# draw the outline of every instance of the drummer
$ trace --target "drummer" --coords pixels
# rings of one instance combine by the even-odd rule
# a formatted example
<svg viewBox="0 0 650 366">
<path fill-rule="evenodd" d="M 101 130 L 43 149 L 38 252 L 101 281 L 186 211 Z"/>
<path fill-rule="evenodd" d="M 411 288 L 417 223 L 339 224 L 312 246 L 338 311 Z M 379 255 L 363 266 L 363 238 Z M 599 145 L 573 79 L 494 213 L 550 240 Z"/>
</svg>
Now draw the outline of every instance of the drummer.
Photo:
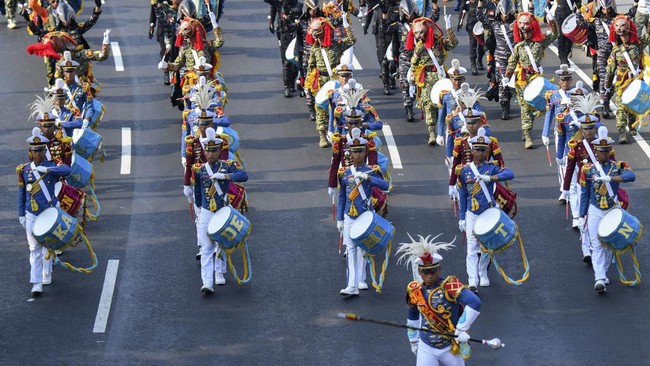
<svg viewBox="0 0 650 366">
<path fill-rule="evenodd" d="M 458 99 L 461 90 L 461 86 L 465 81 L 465 76 L 467 72 L 467 69 L 461 66 L 459 59 L 453 59 L 451 62 L 452 67 L 447 70 L 447 74 L 451 80 L 452 87 L 451 90 L 442 90 L 440 94 L 440 107 L 438 111 L 436 143 L 440 146 L 445 146 L 445 135 L 449 140 L 449 126 L 447 126 L 446 119 L 451 117 L 449 115 L 456 115 L 461 110 Z M 480 105 L 477 105 L 475 109 L 480 110 Z M 451 137 L 451 141 L 453 142 L 453 137 Z"/>
<path fill-rule="evenodd" d="M 462 14 L 459 18 L 459 22 L 456 30 L 460 31 L 463 21 L 465 24 L 465 30 L 467 31 L 469 38 L 469 56 L 471 64 L 471 75 L 478 75 L 478 70 L 484 70 L 483 58 L 485 55 L 485 50 L 484 45 L 478 42 L 473 33 L 474 26 L 479 22 L 477 16 L 479 0 L 466 0 L 461 7 Z"/>
<path fill-rule="evenodd" d="M 53 113 L 56 103 L 54 94 L 44 98 L 38 97 L 35 101 L 31 103 L 30 108 L 33 117 L 38 124 L 42 134 L 48 139 L 46 146 L 46 160 L 53 161 L 58 164 L 62 163 L 70 166 L 73 152 L 72 141 L 70 137 L 64 137 L 61 129 L 57 128 L 56 123 L 57 119 Z"/>
<path fill-rule="evenodd" d="M 70 174 L 71 170 L 68 165 L 56 163 L 46 159 L 46 154 L 48 139 L 42 135 L 40 129 L 36 127 L 32 130 L 32 136 L 26 140 L 29 144 L 29 155 L 31 162 L 19 165 L 16 169 L 18 177 L 18 208 L 19 222 L 25 229 L 30 252 L 30 278 L 32 296 L 39 296 L 43 290 L 42 285 L 49 285 L 52 281 L 52 258 L 45 246 L 37 241 L 32 233 L 33 226 L 37 216 L 47 208 L 56 206 L 58 201 L 55 193 L 55 185 L 61 178 Z"/>
<path fill-rule="evenodd" d="M 514 179 L 514 174 L 510 169 L 500 166 L 498 161 L 487 162 L 491 141 L 482 128 L 478 129 L 478 134 L 469 140 L 472 148 L 473 161 L 463 167 L 455 167 L 458 174 L 458 188 L 460 199 L 459 220 L 458 224 L 461 232 L 465 232 L 467 243 L 466 267 L 468 276 L 468 285 L 470 290 L 478 292 L 477 284 L 485 288 L 490 285 L 487 271 L 490 259 L 486 254 L 479 257 L 480 249 L 478 240 L 474 233 L 474 226 L 477 219 L 482 212 L 493 205 L 494 199 L 492 193 L 494 189 L 494 182 Z M 477 169 L 478 175 L 473 172 L 473 168 Z"/>
<path fill-rule="evenodd" d="M 559 36 L 559 28 L 554 16 L 551 12 L 547 13 L 547 20 L 552 33 L 549 35 L 544 36 L 541 31 L 539 23 L 533 14 L 526 12 L 521 12 L 517 16 L 514 26 L 514 36 L 515 44 L 513 52 L 509 59 L 504 78 L 502 81 L 503 86 L 507 87 L 509 79 L 516 73 L 516 96 L 521 109 L 522 140 L 525 141 L 525 149 L 533 149 L 532 131 L 534 118 L 536 113 L 534 109 L 525 102 L 524 97 L 524 91 L 531 78 L 536 76 L 541 77 L 542 71 L 541 66 L 544 50 Z M 532 55 L 533 60 L 528 54 Z"/>
<path fill-rule="evenodd" d="M 624 161 L 616 161 L 610 158 L 613 141 L 608 135 L 607 127 L 603 126 L 598 129 L 598 135 L 592 143 L 596 152 L 597 163 L 583 165 L 580 175 L 581 194 L 580 219 L 583 225 L 586 215 L 589 237 L 593 253 L 593 266 L 595 281 L 594 290 L 600 293 L 606 292 L 606 286 L 609 282 L 607 275 L 607 271 L 612 261 L 612 251 L 601 244 L 598 235 L 598 227 L 605 213 L 612 208 L 619 206 L 617 195 L 619 184 L 625 182 L 634 182 L 636 177 L 629 164 Z"/>
<path fill-rule="evenodd" d="M 368 286 L 365 281 L 365 275 L 366 261 L 363 250 L 357 247 L 350 237 L 350 229 L 355 219 L 364 212 L 372 209 L 371 195 L 373 186 L 386 191 L 390 184 L 383 178 L 379 165 L 366 165 L 367 148 L 368 140 L 361 136 L 361 129 L 353 128 L 350 133 L 351 140 L 349 140 L 350 152 L 352 162 L 350 166 L 338 169 L 339 187 L 339 193 L 337 207 L 337 229 L 342 235 L 344 244 L 347 248 L 347 286 L 339 292 L 343 296 L 354 296 L 359 294 L 359 290 L 367 290 Z"/>
<path fill-rule="evenodd" d="M 216 131 L 212 128 L 206 128 L 206 137 L 202 138 L 201 142 L 204 147 L 207 162 L 203 164 L 197 164 L 193 166 L 194 202 L 199 203 L 201 208 L 199 217 L 198 234 L 201 247 L 201 271 L 202 283 L 201 292 L 208 294 L 213 293 L 213 284 L 221 285 L 225 284 L 226 262 L 222 258 L 222 252 L 219 244 L 212 241 L 207 234 L 208 223 L 219 209 L 230 204 L 227 194 L 230 182 L 244 182 L 248 180 L 248 174 L 239 168 L 239 164 L 231 160 L 220 160 L 219 156 L 221 152 L 223 140 L 216 137 Z"/>
</svg>

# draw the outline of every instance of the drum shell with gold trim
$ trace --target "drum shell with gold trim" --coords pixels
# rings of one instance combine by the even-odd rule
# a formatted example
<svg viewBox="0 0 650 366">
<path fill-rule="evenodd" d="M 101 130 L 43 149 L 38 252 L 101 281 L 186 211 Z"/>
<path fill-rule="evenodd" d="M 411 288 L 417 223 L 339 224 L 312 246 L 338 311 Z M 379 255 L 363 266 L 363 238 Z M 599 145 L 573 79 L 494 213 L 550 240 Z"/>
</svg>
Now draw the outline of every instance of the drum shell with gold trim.
<svg viewBox="0 0 650 366">
<path fill-rule="evenodd" d="M 229 185 L 228 192 L 228 198 L 232 206 L 237 210 L 241 209 L 242 203 L 244 203 L 246 194 L 245 189 L 242 185 L 233 182 Z"/>
<path fill-rule="evenodd" d="M 598 237 L 601 243 L 614 250 L 621 251 L 633 246 L 641 238 L 643 231 L 643 227 L 638 219 L 622 208 L 613 208 L 606 213 L 602 218 L 599 224 L 598 231 Z"/>
<path fill-rule="evenodd" d="M 38 242 L 48 247 L 53 250 L 59 249 L 65 247 L 75 237 L 77 224 L 76 219 L 58 207 L 50 207 L 41 212 L 36 218 L 33 226 L 32 233 Z"/>
<path fill-rule="evenodd" d="M 99 150 L 103 139 L 101 135 L 95 132 L 89 128 L 84 129 L 75 129 L 73 133 L 73 144 L 75 152 L 80 156 L 89 161 L 93 161 L 92 160 Z"/>
<path fill-rule="evenodd" d="M 546 94 L 548 91 L 557 90 L 559 86 L 557 86 L 552 83 L 547 79 L 541 76 L 537 76 L 531 81 L 527 84 L 524 90 L 524 99 L 527 104 L 534 109 L 539 112 L 545 112 L 547 103 L 546 98 Z"/>
<path fill-rule="evenodd" d="M 238 244 L 244 241 L 249 234 L 251 229 L 249 220 L 234 208 L 230 206 L 224 206 L 218 210 L 209 221 L 207 229 L 208 236 L 213 240 L 221 245 L 225 250 L 235 248 Z"/>
<path fill-rule="evenodd" d="M 483 247 L 489 251 L 499 252 L 508 248 L 514 241 L 518 233 L 517 227 L 514 221 L 508 217 L 506 213 L 500 209 L 495 207 L 490 207 L 480 214 L 476 220 L 474 227 L 474 233 Z"/>
<path fill-rule="evenodd" d="M 637 115 L 645 116 L 650 110 L 650 86 L 642 80 L 637 79 L 632 81 L 623 91 L 621 98 L 621 102 L 625 107 L 627 109 Z"/>
<path fill-rule="evenodd" d="M 72 159 L 71 167 L 71 171 L 70 175 L 66 178 L 66 182 L 70 185 L 76 188 L 80 189 L 84 187 L 90 182 L 92 175 L 93 169 L 92 164 L 78 154 L 74 152 Z"/>
<path fill-rule="evenodd" d="M 580 45 L 584 44 L 587 40 L 588 36 L 588 27 L 585 25 L 579 25 L 577 22 L 577 18 L 576 14 L 570 14 L 563 22 L 561 26 L 561 30 L 564 36 L 569 39 L 576 44 Z"/>
<path fill-rule="evenodd" d="M 67 184 L 64 182 L 57 182 L 55 185 L 55 194 L 58 200 L 59 206 L 62 209 L 73 217 L 77 216 L 83 205 L 86 195 L 83 191 Z"/>
<path fill-rule="evenodd" d="M 394 228 L 392 224 L 378 214 L 372 211 L 366 211 L 357 217 L 352 224 L 350 228 L 350 240 L 369 254 L 373 255 L 378 253 L 384 249 L 392 241 L 394 234 Z"/>
</svg>

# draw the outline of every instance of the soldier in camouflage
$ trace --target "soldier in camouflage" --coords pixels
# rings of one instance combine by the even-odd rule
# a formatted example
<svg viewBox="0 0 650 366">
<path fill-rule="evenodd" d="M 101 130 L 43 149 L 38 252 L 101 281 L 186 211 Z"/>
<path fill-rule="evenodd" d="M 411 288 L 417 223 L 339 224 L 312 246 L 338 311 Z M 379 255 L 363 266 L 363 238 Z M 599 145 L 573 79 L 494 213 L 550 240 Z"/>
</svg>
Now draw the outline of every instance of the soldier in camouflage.
<svg viewBox="0 0 650 366">
<path fill-rule="evenodd" d="M 301 19 L 302 35 L 305 39 L 303 39 L 303 51 L 301 57 L 301 82 L 304 89 L 305 78 L 308 72 L 308 63 L 311 53 L 312 45 L 306 42 L 307 32 L 312 19 L 323 16 L 322 12 L 318 6 L 318 0 L 305 0 L 306 9 L 307 8 Z M 314 96 L 309 90 L 303 89 L 303 91 L 309 112 L 309 117 L 311 121 L 315 121 L 316 119 Z"/>
<path fill-rule="evenodd" d="M 410 24 L 417 16 L 417 7 L 412 0 L 401 0 L 399 9 L 401 17 L 397 25 L 398 29 L 399 49 L 399 78 L 402 90 L 403 104 L 406 111 L 406 118 L 408 122 L 414 122 L 413 105 L 415 93 L 415 84 L 409 81 L 408 72 L 411 65 L 410 61 L 413 55 L 413 50 L 406 50 L 407 37 L 411 28 Z"/>
</svg>

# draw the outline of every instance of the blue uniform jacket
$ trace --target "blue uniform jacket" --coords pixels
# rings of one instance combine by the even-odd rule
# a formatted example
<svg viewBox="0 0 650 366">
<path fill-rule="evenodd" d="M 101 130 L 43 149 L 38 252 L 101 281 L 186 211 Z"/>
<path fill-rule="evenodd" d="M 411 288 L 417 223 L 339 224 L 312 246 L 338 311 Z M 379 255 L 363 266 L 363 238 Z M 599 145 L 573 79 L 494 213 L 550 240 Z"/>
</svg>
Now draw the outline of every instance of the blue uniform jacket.
<svg viewBox="0 0 650 366">
<path fill-rule="evenodd" d="M 554 120 L 557 121 L 555 127 L 557 134 L 556 159 L 561 159 L 565 157 L 568 152 L 568 141 L 579 131 L 579 127 L 574 124 L 570 124 L 573 120 L 569 110 L 570 106 L 562 105 L 561 102 L 562 97 L 559 91 L 554 91 L 549 98 L 547 111 L 545 116 L 542 136 L 549 137 L 551 126 Z M 572 94 L 568 91 L 566 91 L 566 96 L 570 98 Z M 575 113 L 578 118 L 582 117 L 582 113 Z"/>
<path fill-rule="evenodd" d="M 210 210 L 210 201 L 214 197 L 216 204 L 216 209 L 211 210 L 214 212 L 227 204 L 223 197 L 218 195 L 215 188 L 214 192 L 210 192 L 213 184 L 205 166 L 205 164 L 195 164 L 193 168 L 195 203 L 201 202 L 201 208 Z M 244 182 L 248 180 L 248 176 L 247 172 L 238 168 L 238 164 L 232 160 L 222 161 L 220 160 L 211 166 L 213 174 L 218 172 L 231 175 L 231 180 L 215 180 L 226 199 L 230 182 Z"/>
<path fill-rule="evenodd" d="M 441 106 L 438 111 L 437 134 L 439 136 L 445 136 L 446 119 L 448 115 L 454 113 L 458 105 L 451 91 L 449 91 L 441 95 Z M 483 111 L 480 105 L 477 101 L 472 108 L 478 111 Z M 460 125 L 453 130 L 459 129 L 462 125 L 462 121 L 459 121 Z M 450 142 L 453 146 L 453 137 Z M 459 119 L 458 115 L 454 117 Z M 449 142 L 449 138 L 447 141 Z"/>
<path fill-rule="evenodd" d="M 48 190 L 52 201 L 48 202 L 45 195 L 42 191 L 39 183 L 35 183 L 36 178 L 31 168 L 31 163 L 19 165 L 16 170 L 18 177 L 19 186 L 18 193 L 18 216 L 25 216 L 25 211 L 37 215 L 46 208 L 56 206 L 58 201 L 54 191 L 55 185 L 61 178 L 69 175 L 72 169 L 67 165 L 58 165 L 53 161 L 44 161 L 36 166 L 46 166 L 50 171 L 45 175 L 39 173 Z M 26 189 L 28 185 L 31 185 L 34 200 L 38 207 L 36 211 L 32 209 L 31 201 L 32 195 Z"/>
<path fill-rule="evenodd" d="M 602 210 L 607 210 L 615 206 L 614 198 L 610 196 L 604 182 L 594 181 L 593 178 L 600 176 L 596 167 L 592 164 L 585 164 L 580 173 L 579 182 L 581 186 L 580 216 L 585 216 L 588 212 L 589 205 L 592 205 Z M 624 182 L 632 182 L 636 180 L 636 175 L 631 169 L 628 163 L 624 161 L 616 161 L 610 160 L 602 165 L 602 169 L 608 176 L 621 176 Z M 616 195 L 620 184 L 619 182 L 610 182 L 613 193 Z"/>
<path fill-rule="evenodd" d="M 94 108 L 92 101 L 88 99 L 86 94 L 81 86 L 75 82 L 66 85 L 70 89 L 70 94 L 77 108 L 81 111 L 83 119 L 91 120 L 95 113 Z M 69 105 L 72 105 L 71 101 Z"/>
<path fill-rule="evenodd" d="M 382 190 L 388 190 L 389 184 L 383 177 L 381 173 L 380 167 L 376 165 L 371 167 L 364 165 L 356 169 L 357 172 L 365 172 L 369 175 L 369 179 L 365 180 L 360 180 L 362 185 L 358 186 L 363 189 L 365 195 L 369 202 L 365 202 L 357 190 L 355 181 L 353 178 L 353 174 L 350 168 L 341 168 L 339 171 L 339 196 L 337 206 L 337 220 L 342 221 L 346 213 L 350 218 L 355 218 L 372 207 L 371 199 L 372 195 L 372 187 L 375 186 Z M 355 192 L 353 200 L 349 199 L 353 189 Z M 354 205 L 354 210 L 350 211 Z"/>
<path fill-rule="evenodd" d="M 492 194 L 494 187 L 494 182 L 485 182 L 487 189 L 491 196 L 486 198 L 468 163 L 461 170 L 458 176 L 458 180 L 460 204 L 460 220 L 465 220 L 466 211 L 471 212 L 477 216 L 490 207 L 493 199 Z M 483 163 L 477 166 L 477 169 L 480 174 L 491 175 L 498 175 L 500 181 L 510 180 L 514 178 L 514 174 L 509 168 L 500 168 L 498 160 L 493 162 Z"/>
</svg>

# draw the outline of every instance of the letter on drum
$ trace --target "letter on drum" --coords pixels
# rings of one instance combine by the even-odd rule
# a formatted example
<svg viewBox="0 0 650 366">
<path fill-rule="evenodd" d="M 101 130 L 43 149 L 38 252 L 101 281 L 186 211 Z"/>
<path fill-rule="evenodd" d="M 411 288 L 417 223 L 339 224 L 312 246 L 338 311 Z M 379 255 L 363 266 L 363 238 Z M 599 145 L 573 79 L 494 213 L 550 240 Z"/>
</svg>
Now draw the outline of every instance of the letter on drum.
<svg viewBox="0 0 650 366">
<path fill-rule="evenodd" d="M 500 223 L 498 227 L 495 229 L 495 233 L 500 233 L 502 234 L 504 238 L 506 238 L 508 234 L 503 228 L 504 227 L 504 223 Z"/>
<path fill-rule="evenodd" d="M 60 206 L 61 204 L 62 208 L 64 207 L 68 208 L 72 206 L 74 202 L 74 200 L 72 197 L 65 195 L 60 201 Z"/>
<path fill-rule="evenodd" d="M 625 237 L 627 239 L 629 239 L 630 235 L 633 231 L 633 228 L 630 227 L 627 223 L 628 222 L 623 222 L 623 223 L 621 227 L 618 231 L 618 233 Z"/>
<path fill-rule="evenodd" d="M 363 240 L 362 239 L 362 243 L 370 249 L 371 248 L 381 241 L 381 237 L 382 238 L 385 236 L 386 232 L 380 225 L 376 225 L 375 227 L 368 237 Z"/>
<path fill-rule="evenodd" d="M 52 234 L 58 238 L 60 240 L 62 240 L 69 231 L 71 226 L 72 221 L 67 216 L 63 215 L 62 214 L 61 219 L 65 225 L 65 230 L 63 225 L 62 224 L 58 224 L 56 229 L 54 230 Z"/>
<path fill-rule="evenodd" d="M 232 218 L 228 224 L 228 225 L 223 231 L 220 235 L 230 241 L 234 240 L 238 234 L 242 229 L 245 223 L 241 220 L 235 215 L 233 215 Z"/>
</svg>

